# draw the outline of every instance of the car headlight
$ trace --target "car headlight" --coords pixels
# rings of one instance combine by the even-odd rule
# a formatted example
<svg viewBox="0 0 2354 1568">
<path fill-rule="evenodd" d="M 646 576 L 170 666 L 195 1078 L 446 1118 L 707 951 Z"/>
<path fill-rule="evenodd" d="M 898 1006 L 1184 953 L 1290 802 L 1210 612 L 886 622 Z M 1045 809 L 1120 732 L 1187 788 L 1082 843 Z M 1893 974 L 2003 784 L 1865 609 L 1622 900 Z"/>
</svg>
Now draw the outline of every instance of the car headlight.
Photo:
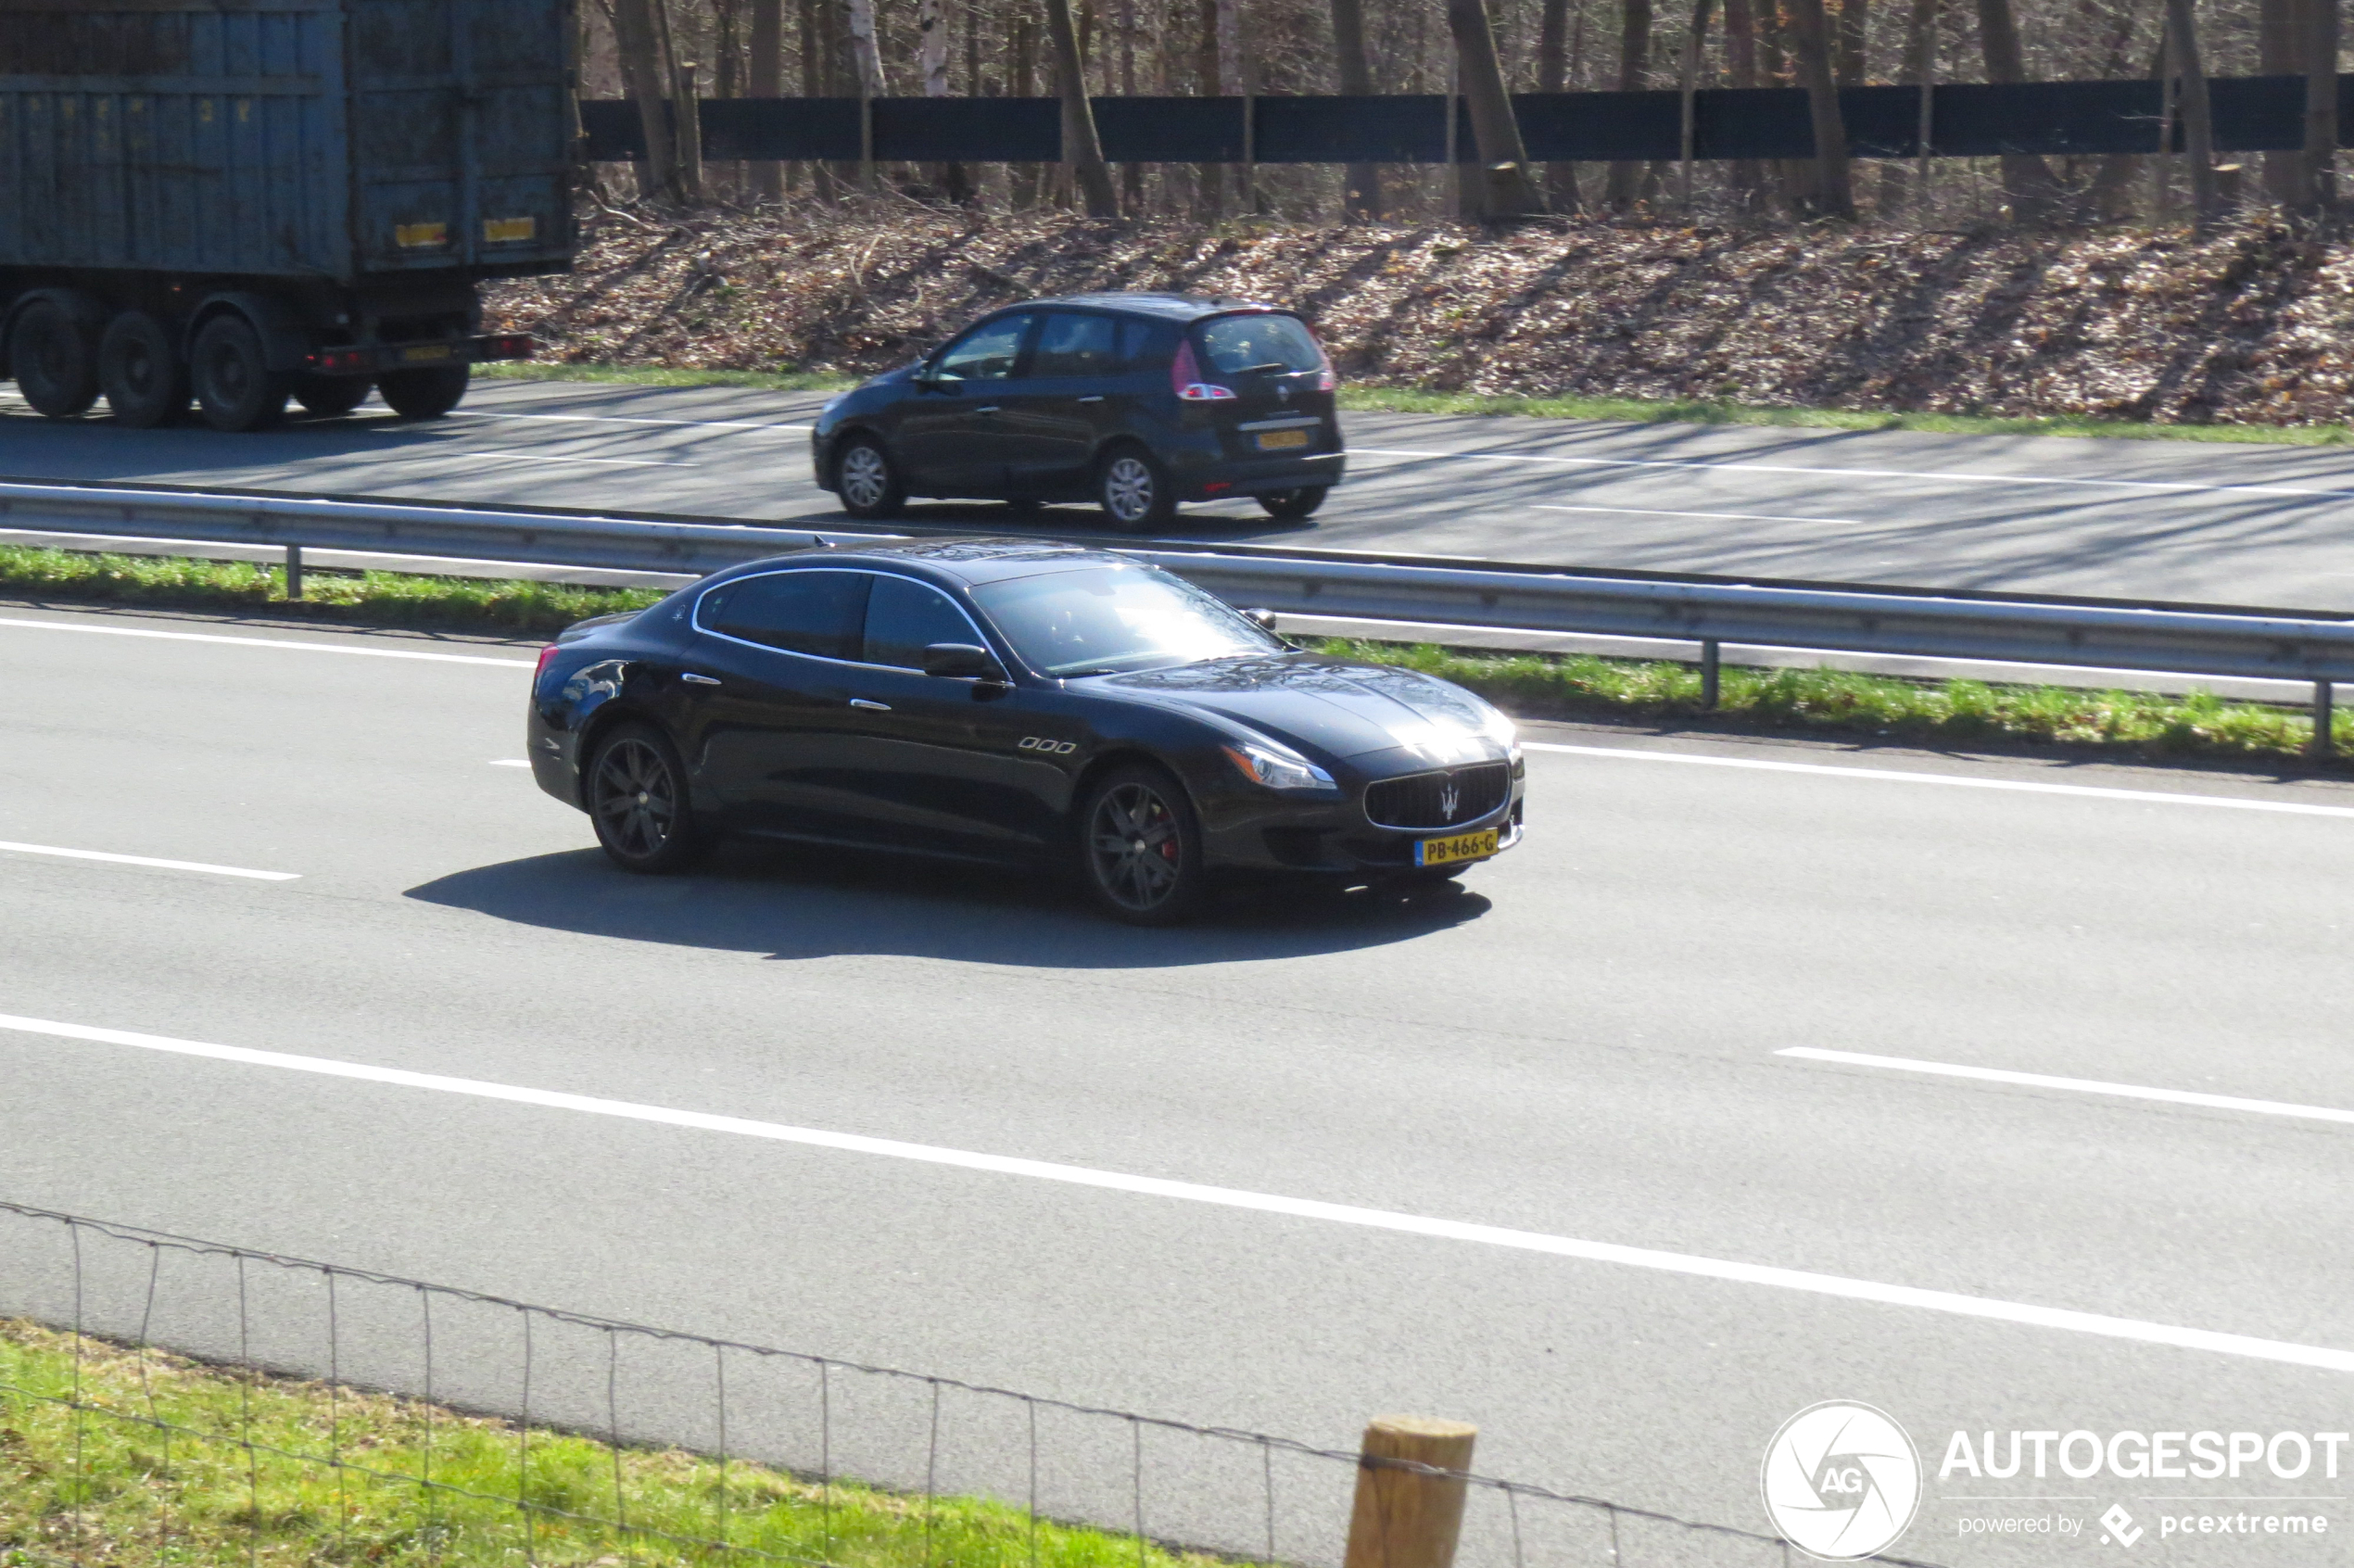
<svg viewBox="0 0 2354 1568">
<path fill-rule="evenodd" d="M 1335 784 L 1328 772 L 1297 755 L 1259 743 L 1247 742 L 1221 747 L 1225 755 L 1247 778 L 1266 788 L 1289 792 L 1337 792 Z"/>
</svg>

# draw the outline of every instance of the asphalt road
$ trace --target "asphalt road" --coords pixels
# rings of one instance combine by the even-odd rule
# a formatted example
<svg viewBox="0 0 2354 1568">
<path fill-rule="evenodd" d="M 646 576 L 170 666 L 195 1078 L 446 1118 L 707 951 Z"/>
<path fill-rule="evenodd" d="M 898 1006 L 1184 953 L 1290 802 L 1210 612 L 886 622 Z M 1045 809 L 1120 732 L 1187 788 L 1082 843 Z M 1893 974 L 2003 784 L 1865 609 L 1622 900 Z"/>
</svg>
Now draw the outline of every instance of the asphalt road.
<svg viewBox="0 0 2354 1568">
<path fill-rule="evenodd" d="M 1361 414 L 1347 415 L 1353 477 L 1310 525 L 1275 525 L 1245 502 L 1188 510 L 1175 537 L 1423 552 L 1601 566 L 2322 609 L 2354 609 L 2354 555 L 2345 544 L 2354 499 L 2354 451 L 2197 443 L 1622 424 Z M 133 433 L 95 419 L 59 426 L 29 414 L 12 392 L 0 396 L 0 474 L 217 485 L 381 497 L 475 499 L 775 520 L 840 517 L 808 474 L 806 425 L 823 398 L 728 389 L 656 389 L 571 384 L 485 383 L 445 422 L 405 424 L 373 403 L 347 420 L 298 422 L 274 434 L 228 437 L 200 428 Z M 915 517 L 1015 529 L 1002 508 L 919 503 Z M 1092 527 L 1092 509 L 1051 512 L 1041 527 Z"/>
<path fill-rule="evenodd" d="M 1758 1460 L 1780 1423 L 1816 1400 L 1865 1399 L 1903 1421 L 1932 1467 L 1920 1519 L 1897 1550 L 1952 1564 L 2046 1562 L 2066 1552 L 2030 1537 L 1961 1537 L 1962 1518 L 2129 1509 L 2152 1529 L 2134 1560 L 2202 1563 L 2335 1562 L 2336 1542 L 2159 1540 L 2148 1496 L 2321 1497 L 2282 1507 L 2347 1514 L 2354 1476 L 2197 1482 L 1937 1477 L 1951 1432 L 2348 1431 L 2354 1324 L 2344 1245 L 2354 1069 L 2344 1052 L 2354 788 L 2322 783 L 1532 727 L 1530 838 L 1450 897 L 1298 896 L 1233 903 L 1191 929 L 1142 933 L 1100 923 L 1049 883 L 747 847 L 682 879 L 629 879 L 595 854 L 586 822 L 515 769 L 528 646 L 0 607 L 0 1197 L 598 1312 L 1346 1448 L 1367 1415 L 1401 1409 L 1477 1421 L 1482 1471 L 1756 1530 Z M 1155 1437 L 1149 1498 L 1156 1531 L 1253 1548 L 1259 1481 Z M 388 1069 L 956 1151 L 935 1159 L 381 1081 Z M 1279 1551 L 1318 1562 L 1336 1549 L 1347 1475 L 1284 1476 Z M 57 1245 L 0 1223 L 0 1309 L 66 1309 Z M 400 1330 L 346 1299 L 346 1375 L 405 1378 Z M 1125 1431 L 1095 1471 L 1072 1458 L 1063 1511 L 1126 1518 Z M 705 1437 L 686 1374 L 632 1394 L 633 1431 Z M 2187 1102 L 1779 1054 L 1794 1049 L 2183 1093 Z M 218 1347 L 222 1303 L 173 1272 L 159 1331 Z M 1546 1562 L 1603 1562 L 1594 1520 L 1530 1510 Z M 1628 1565 L 1761 1559 L 1629 1524 Z M 952 1430 L 949 1480 L 1004 1485 L 982 1423 Z M 873 1415 L 867 1471 L 907 1478 L 905 1427 Z M 498 1377 L 445 1344 L 441 1384 L 496 1403 Z M 293 874 L 280 881 L 37 853 L 48 848 Z M 135 1311 L 137 1276 L 92 1292 L 94 1321 Z M 323 1058 L 355 1077 L 223 1056 L 221 1047 Z M 1500 1562 L 1500 1513 L 1486 1509 L 1473 1562 Z M 130 1031 L 201 1048 L 166 1051 L 74 1031 Z M 287 1338 L 275 1359 L 316 1366 L 323 1349 Z"/>
</svg>

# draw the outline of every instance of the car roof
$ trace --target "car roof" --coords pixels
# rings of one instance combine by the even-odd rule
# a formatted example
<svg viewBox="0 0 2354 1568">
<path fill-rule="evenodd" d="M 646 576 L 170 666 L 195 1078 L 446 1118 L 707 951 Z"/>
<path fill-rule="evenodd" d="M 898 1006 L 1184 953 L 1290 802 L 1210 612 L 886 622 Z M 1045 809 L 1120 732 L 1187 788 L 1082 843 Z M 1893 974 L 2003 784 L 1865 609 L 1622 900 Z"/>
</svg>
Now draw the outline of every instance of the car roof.
<svg viewBox="0 0 2354 1568">
<path fill-rule="evenodd" d="M 918 539 L 898 544 L 800 551 L 788 556 L 769 558 L 731 570 L 737 574 L 751 568 L 768 569 L 786 564 L 800 568 L 911 565 L 932 576 L 969 586 L 1041 573 L 1107 566 L 1137 566 L 1141 563 L 1114 552 L 1032 538 L 984 537 Z"/>
<path fill-rule="evenodd" d="M 1186 323 L 1208 316 L 1240 311 L 1286 311 L 1288 308 L 1269 303 L 1222 296 L 1207 297 L 1165 293 L 1127 293 L 1108 292 L 1079 294 L 1039 298 L 1023 302 L 1022 309 L 1047 306 L 1078 307 Z"/>
</svg>

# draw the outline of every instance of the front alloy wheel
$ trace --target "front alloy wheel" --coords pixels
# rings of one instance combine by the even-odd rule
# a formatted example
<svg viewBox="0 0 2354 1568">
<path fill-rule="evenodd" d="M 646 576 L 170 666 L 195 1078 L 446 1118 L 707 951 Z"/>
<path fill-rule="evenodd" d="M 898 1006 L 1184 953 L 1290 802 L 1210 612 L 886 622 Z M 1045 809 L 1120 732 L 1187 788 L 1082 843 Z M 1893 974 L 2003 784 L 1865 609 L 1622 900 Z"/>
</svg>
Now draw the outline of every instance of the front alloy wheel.
<svg viewBox="0 0 2354 1568">
<path fill-rule="evenodd" d="M 837 466 L 837 488 L 845 511 L 857 519 L 891 518 L 900 511 L 905 498 L 888 455 L 872 438 L 861 437 L 853 440 L 842 451 Z"/>
<path fill-rule="evenodd" d="M 1099 503 L 1115 528 L 1124 532 L 1137 532 L 1168 523 L 1175 514 L 1176 499 L 1164 474 L 1150 457 L 1138 449 L 1116 451 L 1104 462 L 1099 480 Z"/>
<path fill-rule="evenodd" d="M 686 864 L 699 848 L 701 836 L 689 810 L 683 770 L 671 749 L 652 731 L 634 726 L 614 733 L 600 746 L 590 768 L 588 804 L 601 845 L 615 863 L 633 872 L 655 873 L 675 869 Z"/>
<path fill-rule="evenodd" d="M 1153 771 L 1134 767 L 1114 775 L 1093 793 L 1084 821 L 1084 862 L 1090 891 L 1106 912 L 1121 920 L 1141 925 L 1172 924 L 1186 917 L 1199 902 L 1204 882 L 1198 832 L 1189 805 L 1173 781 Z"/>
</svg>

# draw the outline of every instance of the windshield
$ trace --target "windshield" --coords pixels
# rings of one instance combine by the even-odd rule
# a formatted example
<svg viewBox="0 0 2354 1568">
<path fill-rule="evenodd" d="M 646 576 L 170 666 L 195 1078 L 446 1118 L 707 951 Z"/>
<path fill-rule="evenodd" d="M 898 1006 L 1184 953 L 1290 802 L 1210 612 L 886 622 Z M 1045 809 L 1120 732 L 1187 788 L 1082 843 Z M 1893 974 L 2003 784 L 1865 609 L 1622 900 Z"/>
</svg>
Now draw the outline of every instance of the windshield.
<svg viewBox="0 0 2354 1568">
<path fill-rule="evenodd" d="M 1172 575 L 1149 567 L 1109 566 L 1033 575 L 979 587 L 973 595 L 1027 664 L 1057 677 L 1113 673 L 1166 664 L 1280 651 L 1285 645 L 1216 599 Z"/>
<path fill-rule="evenodd" d="M 1232 375 L 1253 370 L 1297 373 L 1321 369 L 1323 354 L 1306 326 L 1294 316 L 1272 313 L 1254 313 L 1213 318 L 1197 328 L 1203 352 L 1217 373 Z"/>
</svg>

